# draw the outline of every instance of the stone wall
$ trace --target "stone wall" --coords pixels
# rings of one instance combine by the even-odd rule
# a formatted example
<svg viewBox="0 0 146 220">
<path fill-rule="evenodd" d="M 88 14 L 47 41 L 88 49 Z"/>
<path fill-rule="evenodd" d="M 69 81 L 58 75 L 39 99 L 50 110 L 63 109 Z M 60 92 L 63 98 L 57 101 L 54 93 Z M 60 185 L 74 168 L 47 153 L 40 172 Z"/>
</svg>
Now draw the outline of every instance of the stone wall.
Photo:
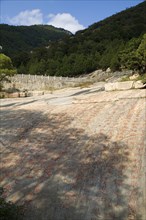
<svg viewBox="0 0 146 220">
<path fill-rule="evenodd" d="M 25 75 L 21 74 L 23 75 L 15 75 L 15 76 L 10 78 L 11 82 L 12 83 L 5 83 L 4 86 L 5 89 L 14 88 L 21 90 L 43 90 L 56 89 L 68 87 L 72 86 L 74 87 L 86 82 L 91 82 L 94 80 L 92 79 L 87 79 L 87 77 L 80 77 L 76 78 L 72 77 L 73 78 L 65 77 L 57 77 L 47 76 L 29 75 Z"/>
<path fill-rule="evenodd" d="M 101 81 L 112 82 L 118 81 L 121 77 L 126 75 L 131 75 L 132 73 L 131 71 L 127 71 L 121 72 L 120 71 L 114 72 L 108 72 L 101 70 L 97 70 L 89 74 L 79 77 L 63 77 L 36 75 L 30 75 L 18 74 L 13 77 L 10 78 L 11 82 L 12 83 L 4 83 L 4 88 L 7 89 L 15 88 L 21 90 L 27 90 L 31 91 L 36 90 L 42 90 L 59 89 L 67 87 L 72 87 L 79 86 L 82 84 L 90 82 L 92 83 Z"/>
</svg>

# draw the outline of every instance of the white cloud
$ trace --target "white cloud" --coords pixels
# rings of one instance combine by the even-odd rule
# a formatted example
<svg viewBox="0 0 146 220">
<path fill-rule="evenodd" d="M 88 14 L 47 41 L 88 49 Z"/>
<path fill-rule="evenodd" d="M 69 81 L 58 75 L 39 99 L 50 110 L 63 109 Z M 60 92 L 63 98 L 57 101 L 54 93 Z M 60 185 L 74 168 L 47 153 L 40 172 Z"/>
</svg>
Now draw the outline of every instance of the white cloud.
<svg viewBox="0 0 146 220">
<path fill-rule="evenodd" d="M 59 28 L 63 28 L 73 33 L 77 32 L 76 31 L 84 29 L 85 27 L 79 23 L 77 19 L 70 14 L 68 13 L 60 13 L 56 14 L 49 14 L 47 17 L 49 20 L 47 24 L 50 25 L 52 25 Z M 34 9 L 32 10 L 28 10 L 22 11 L 17 15 L 11 18 L 9 18 L 7 19 L 10 24 L 15 25 L 28 25 L 26 26 L 37 24 L 41 24 L 45 23 L 43 19 L 43 15 L 40 9 Z"/>
<path fill-rule="evenodd" d="M 70 14 L 68 13 L 59 13 L 55 15 L 53 14 L 49 14 L 48 19 L 49 17 L 49 22 L 46 24 L 51 25 L 52 25 L 59 28 L 63 28 L 73 33 L 74 33 L 79 30 L 81 30 L 85 28 L 83 25 L 79 24 L 78 20 Z"/>
<path fill-rule="evenodd" d="M 20 12 L 19 14 L 12 18 L 8 18 L 9 22 L 14 25 L 28 25 L 41 24 L 43 23 L 43 15 L 40 10 L 41 9 L 34 9 L 30 11 L 28 10 Z"/>
</svg>

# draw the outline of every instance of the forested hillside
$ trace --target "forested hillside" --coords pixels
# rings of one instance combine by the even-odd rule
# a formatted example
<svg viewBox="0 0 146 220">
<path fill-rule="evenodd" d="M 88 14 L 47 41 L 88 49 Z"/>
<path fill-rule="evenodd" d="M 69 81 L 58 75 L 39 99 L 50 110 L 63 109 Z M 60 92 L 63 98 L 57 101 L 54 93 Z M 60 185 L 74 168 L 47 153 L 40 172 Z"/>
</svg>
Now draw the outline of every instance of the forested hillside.
<svg viewBox="0 0 146 220">
<path fill-rule="evenodd" d="M 48 42 L 49 48 L 42 47 L 34 49 L 33 52 L 24 52 L 11 57 L 15 66 L 17 67 L 19 73 L 34 74 L 41 74 L 61 76 L 76 76 L 90 72 L 100 68 L 105 69 L 109 67 L 113 70 L 130 69 L 137 70 L 143 74 L 146 70 L 146 17 L 145 13 L 146 11 L 146 2 L 145 2 L 116 14 L 102 21 L 95 23 L 88 28 L 82 31 L 78 31 L 75 35 L 68 35 L 63 39 L 56 42 Z M 33 36 L 29 39 L 35 44 Z M 46 42 L 46 38 L 44 38 L 44 42 Z"/>
<path fill-rule="evenodd" d="M 50 41 L 54 41 L 62 39 L 66 36 L 71 35 L 71 33 L 70 32 L 60 28 L 56 28 L 50 25 L 42 25 L 22 26 L 12 26 L 5 24 L 0 24 L 0 45 L 1 45 L 3 49 L 3 53 L 10 56 L 16 55 L 19 52 L 29 51 L 37 47 L 44 46 L 48 46 L 48 45 Z"/>
</svg>

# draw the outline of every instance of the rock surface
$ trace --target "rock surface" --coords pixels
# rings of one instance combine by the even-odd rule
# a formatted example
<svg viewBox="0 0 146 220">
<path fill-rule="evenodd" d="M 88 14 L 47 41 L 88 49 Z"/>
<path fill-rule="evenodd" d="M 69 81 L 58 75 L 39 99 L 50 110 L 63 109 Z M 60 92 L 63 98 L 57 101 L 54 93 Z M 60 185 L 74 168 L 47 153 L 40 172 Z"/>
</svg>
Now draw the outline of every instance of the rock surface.
<svg viewBox="0 0 146 220">
<path fill-rule="evenodd" d="M 134 80 L 138 78 L 140 75 L 139 74 L 135 74 L 129 77 L 130 80 Z"/>
<path fill-rule="evenodd" d="M 139 81 L 135 81 L 134 84 L 134 88 L 137 89 L 144 88 L 146 85 L 145 83 L 144 85 L 140 79 Z"/>
<path fill-rule="evenodd" d="M 134 88 L 134 81 L 127 81 L 125 82 L 116 82 L 115 84 L 116 90 L 128 90 Z"/>
<path fill-rule="evenodd" d="M 28 91 L 26 95 L 27 97 L 34 96 L 39 96 L 44 95 L 44 92 L 42 91 Z"/>
<path fill-rule="evenodd" d="M 145 88 L 146 85 L 142 83 L 142 81 L 140 80 L 138 81 L 134 81 L 136 82 L 132 81 L 121 82 L 107 83 L 105 85 L 105 91 L 111 91 L 120 90 L 118 91 L 122 90 L 137 89 Z"/>
<path fill-rule="evenodd" d="M 63 220 L 67 219 L 72 220 L 114 220 L 133 220 L 146 219 L 145 206 L 146 208 L 145 173 L 146 168 L 145 133 L 145 121 L 146 117 L 145 100 L 145 90 L 133 90 L 109 92 L 100 91 L 102 84 L 93 88 L 79 89 L 68 89 L 41 96 L 13 99 L 7 99 L 1 100 L 1 173 L 0 177 L 1 185 L 5 190 L 5 195 L 8 200 L 26 205 L 25 215 L 24 220 Z"/>
<path fill-rule="evenodd" d="M 116 89 L 116 83 L 106 83 L 105 86 L 105 91 L 115 91 Z"/>
<path fill-rule="evenodd" d="M 9 98 L 18 98 L 19 96 L 19 92 L 15 92 L 13 93 L 9 93 L 7 94 Z"/>
</svg>

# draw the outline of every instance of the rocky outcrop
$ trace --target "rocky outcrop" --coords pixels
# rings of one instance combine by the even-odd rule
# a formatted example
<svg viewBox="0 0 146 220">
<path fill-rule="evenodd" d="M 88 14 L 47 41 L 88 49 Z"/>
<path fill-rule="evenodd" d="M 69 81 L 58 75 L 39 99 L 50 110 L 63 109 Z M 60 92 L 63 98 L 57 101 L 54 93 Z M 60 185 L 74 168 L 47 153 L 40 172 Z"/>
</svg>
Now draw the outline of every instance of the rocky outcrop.
<svg viewBox="0 0 146 220">
<path fill-rule="evenodd" d="M 44 92 L 42 91 L 30 91 L 27 93 L 27 97 L 34 96 L 39 96 L 44 95 Z"/>
<path fill-rule="evenodd" d="M 134 82 L 132 81 L 128 81 L 124 82 L 116 82 L 115 84 L 116 90 L 128 90 L 134 88 Z"/>
<path fill-rule="evenodd" d="M 6 97 L 11 98 L 18 98 L 19 96 L 19 92 L 16 92 L 12 93 L 8 93 L 7 92 Z"/>
<path fill-rule="evenodd" d="M 105 86 L 105 91 L 112 91 L 116 90 L 116 86 L 114 85 L 117 83 L 106 83 Z"/>
<path fill-rule="evenodd" d="M 129 77 L 130 80 L 134 80 L 138 78 L 140 75 L 139 74 L 135 74 Z"/>
<path fill-rule="evenodd" d="M 134 87 L 134 81 L 129 81 L 125 82 L 121 82 L 109 83 L 105 84 L 105 91 L 109 91 L 120 90 L 128 90 L 134 88 L 133 85 Z"/>
<path fill-rule="evenodd" d="M 145 88 L 146 86 L 146 84 L 143 84 L 141 80 L 134 82 L 134 88 L 137 89 Z"/>
<path fill-rule="evenodd" d="M 120 82 L 110 83 L 106 83 L 105 86 L 105 91 L 109 91 L 122 90 L 137 89 L 145 88 L 146 86 L 146 84 L 143 84 L 141 80 L 135 82 L 133 81 Z"/>
</svg>

